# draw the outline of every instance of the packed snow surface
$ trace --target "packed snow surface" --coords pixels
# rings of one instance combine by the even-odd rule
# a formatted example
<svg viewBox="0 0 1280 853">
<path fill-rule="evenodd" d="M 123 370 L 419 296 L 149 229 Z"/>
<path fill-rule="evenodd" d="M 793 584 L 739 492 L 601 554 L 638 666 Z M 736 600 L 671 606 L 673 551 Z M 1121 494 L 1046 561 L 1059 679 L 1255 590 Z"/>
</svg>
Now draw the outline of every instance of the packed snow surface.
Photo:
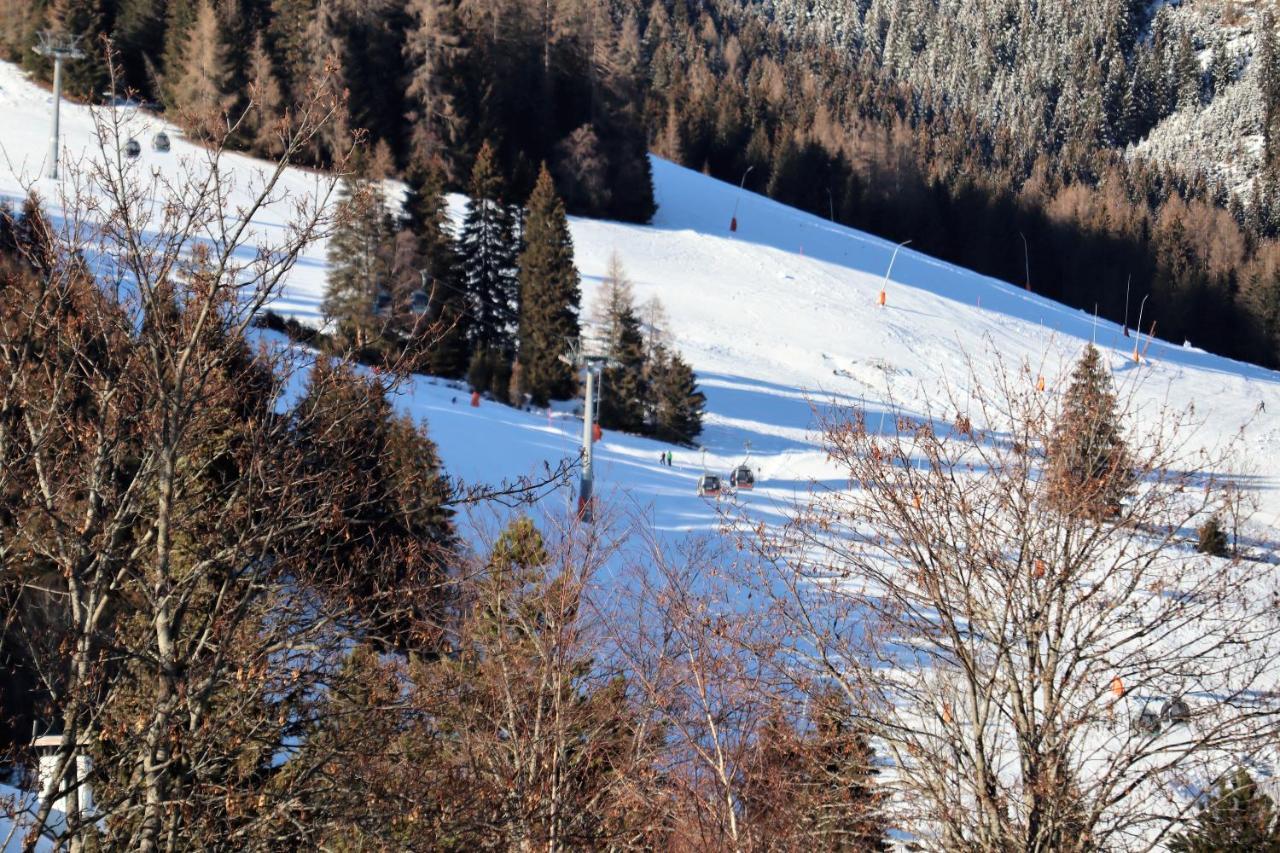
<svg viewBox="0 0 1280 853">
<path fill-rule="evenodd" d="M 1104 350 L 1122 392 L 1133 388 L 1142 413 L 1195 404 L 1202 423 L 1197 441 L 1218 446 L 1246 428 L 1241 474 L 1258 487 L 1266 525 L 1280 517 L 1275 487 L 1280 471 L 1280 374 L 1178 345 L 1152 340 L 1141 365 L 1133 361 L 1134 338 L 1124 338 L 1121 327 L 1004 283 L 903 248 L 894 260 L 894 244 L 795 210 L 656 158 L 652 163 L 659 211 L 650 226 L 574 218 L 571 223 L 584 294 L 583 316 L 589 317 L 612 254 L 617 253 L 641 303 L 656 296 L 665 306 L 673 341 L 695 368 L 708 401 L 703 444 L 707 471 L 723 475 L 744 458 L 747 441 L 758 484 L 754 494 L 738 496 L 765 517 L 776 516 L 816 479 L 840 484 L 815 432 L 815 410 L 834 403 L 864 407 L 871 426 L 891 428 L 893 419 L 880 417 L 892 404 L 918 414 L 931 401 L 937 411 L 944 387 L 964 398 L 972 371 L 980 380 L 991 375 L 995 353 L 1008 369 L 1029 368 L 1029 381 L 1043 374 L 1049 389 L 1060 387 L 1081 347 L 1092 339 Z M 566 411 L 529 413 L 488 402 L 472 409 L 465 394 L 445 383 L 420 378 L 403 387 L 399 405 L 426 422 L 450 473 L 473 482 L 525 475 L 577 452 L 581 423 Z M 51 97 L 10 64 L 0 66 L 0 195 L 16 202 L 33 187 L 55 211 L 88 158 L 101 157 L 89 108 L 63 103 L 63 182 L 42 178 L 49 145 Z M 597 492 L 605 503 L 644 513 L 657 528 L 673 532 L 713 528 L 719 523 L 715 506 L 694 494 L 704 457 L 697 449 L 677 448 L 671 469 L 657 464 L 665 444 L 608 432 L 596 450 Z M 199 168 L 208 155 L 153 117 L 132 110 L 126 125 L 142 144 L 143 155 L 131 165 L 141 179 L 176 178 L 185 165 Z M 275 309 L 317 325 L 325 281 L 325 246 L 317 243 L 299 260 Z M 265 236 L 288 221 L 293 199 L 316 192 L 322 183 L 315 173 L 296 168 L 282 178 L 282 198 L 254 220 Z M 264 164 L 234 154 L 223 160 L 244 199 L 266 170 Z M 174 139 L 171 153 L 152 151 L 151 136 L 162 128 Z M 465 211 L 465 198 L 451 198 L 455 219 Z M 1134 283 L 1134 320 L 1145 288 Z M 876 305 L 883 285 L 887 305 Z M 737 231 L 728 228 L 736 207 Z M 1030 246 L 1034 287 L 1035 246 Z"/>
</svg>

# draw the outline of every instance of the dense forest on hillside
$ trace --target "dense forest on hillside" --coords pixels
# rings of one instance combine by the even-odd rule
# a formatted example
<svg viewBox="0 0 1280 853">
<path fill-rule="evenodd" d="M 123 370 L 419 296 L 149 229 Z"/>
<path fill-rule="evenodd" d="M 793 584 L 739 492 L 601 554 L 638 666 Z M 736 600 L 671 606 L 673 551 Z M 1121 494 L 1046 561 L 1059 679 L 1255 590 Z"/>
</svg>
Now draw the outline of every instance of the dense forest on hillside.
<svg viewBox="0 0 1280 853">
<path fill-rule="evenodd" d="M 645 221 L 654 211 L 645 149 L 810 211 L 894 239 L 1118 321 L 1137 322 L 1137 305 L 1149 294 L 1142 325 L 1165 338 L 1268 365 L 1280 364 L 1280 250 L 1276 243 L 1280 186 L 1269 164 L 1246 199 L 1190 167 L 1159 166 L 1122 151 L 1174 112 L 1225 86 L 1253 87 L 1268 165 L 1280 91 L 1280 69 L 1273 20 L 1260 11 L 1247 75 L 1234 49 L 1217 49 L 1168 13 L 1131 2 L 1008 4 L 978 7 L 882 0 L 854 4 L 664 0 L 649 3 L 509 0 L 222 0 L 55 0 L 10 10 L 2 27 L 11 55 L 45 72 L 28 48 L 41 26 L 112 36 L 129 85 L 180 116 L 245 106 L 249 92 L 264 106 L 241 126 L 242 145 L 270 154 L 274 117 L 325 68 L 335 71 L 352 105 L 344 125 L 364 128 L 385 162 L 410 178 L 437 171 L 447 189 L 466 189 L 480 148 L 489 140 L 512 203 L 529 197 L 540 162 L 547 161 L 569 212 Z M 103 65 L 80 63 L 71 82 L 82 95 L 100 90 Z M 317 141 L 312 158 L 323 163 L 338 133 Z"/>
<path fill-rule="evenodd" d="M 942 75 L 919 88 L 887 71 L 872 53 L 832 45 L 784 19 L 771 21 L 756 8 L 726 0 L 698 8 L 655 6 L 645 28 L 652 80 L 647 110 L 658 152 L 736 183 L 746 175 L 747 186 L 824 216 L 898 240 L 911 238 L 917 248 L 1012 282 L 1029 283 L 1033 290 L 1115 320 L 1135 323 L 1139 301 L 1150 293 L 1143 326 L 1155 319 L 1160 336 L 1275 365 L 1280 299 L 1272 207 L 1273 176 L 1255 204 L 1234 203 L 1200 178 L 1126 159 L 1099 135 L 1099 126 L 1131 109 L 1123 139 L 1142 133 L 1172 105 L 1180 39 L 1138 43 L 1139 89 L 1121 98 L 1112 113 L 1095 95 L 1077 98 L 1010 83 L 1006 97 L 1053 98 L 1031 111 L 1051 122 L 1021 129 L 1004 115 L 992 122 L 964 106 L 963 85 Z M 1066 18 L 1044 31 L 1069 44 L 1068 30 L 1093 46 L 1068 64 L 1099 76 L 1106 41 L 1138 27 L 1135 10 L 1115 2 L 1092 43 Z M 1273 29 L 1263 29 L 1265 79 L 1277 80 Z M 989 62 L 989 42 L 971 49 L 975 66 Z M 1067 120 L 1070 104 L 1092 111 L 1088 120 Z M 1028 56 L 1036 57 L 1036 38 L 1013 42 Z M 1032 61 L 1011 56 L 995 63 L 1020 67 Z M 1275 104 L 1275 84 L 1258 100 Z M 925 41 L 909 44 L 925 61 Z M 1042 18 L 1058 4 L 1040 4 Z"/>
</svg>

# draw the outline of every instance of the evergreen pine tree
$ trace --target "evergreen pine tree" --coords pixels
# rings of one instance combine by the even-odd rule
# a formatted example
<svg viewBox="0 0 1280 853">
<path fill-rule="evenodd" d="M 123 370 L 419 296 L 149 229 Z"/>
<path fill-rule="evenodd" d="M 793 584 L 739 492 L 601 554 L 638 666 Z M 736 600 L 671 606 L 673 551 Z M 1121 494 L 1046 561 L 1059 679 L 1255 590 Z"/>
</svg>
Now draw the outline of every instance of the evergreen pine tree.
<svg viewBox="0 0 1280 853">
<path fill-rule="evenodd" d="M 702 415 L 705 405 L 705 396 L 697 389 L 696 376 L 691 367 L 677 354 L 669 352 L 663 347 L 657 347 L 651 372 L 653 387 L 654 411 L 654 434 L 660 440 L 677 443 L 690 444 L 700 434 L 702 427 Z"/>
<path fill-rule="evenodd" d="M 492 368 L 493 360 L 490 352 L 484 348 L 475 350 L 471 357 L 467 372 L 467 381 L 473 391 L 478 392 L 482 394 L 488 392 L 492 384 Z"/>
<path fill-rule="evenodd" d="M 466 338 L 468 321 L 466 296 L 460 274 L 460 262 L 445 197 L 443 174 L 437 166 L 423 170 L 416 170 L 409 175 L 403 227 L 411 234 L 414 256 L 412 269 L 408 270 L 410 287 L 421 287 L 424 273 L 430 313 L 427 317 L 427 333 L 434 336 L 426 353 L 425 368 L 433 375 L 457 378 L 467 373 L 469 357 Z"/>
<path fill-rule="evenodd" d="M 468 296 L 469 310 L 468 338 L 473 348 L 509 353 L 513 351 L 518 308 L 517 249 L 517 234 L 513 214 L 505 199 L 504 183 L 495 163 L 493 149 L 487 142 L 481 148 L 472 173 L 468 211 L 464 221 L 460 244 L 464 282 L 463 287 Z"/>
<path fill-rule="evenodd" d="M 404 648 L 423 627 L 438 625 L 448 588 L 443 579 L 455 539 L 446 481 L 441 471 L 437 448 L 424 431 L 405 416 L 397 416 L 380 383 L 360 377 L 351 366 L 321 359 L 313 369 L 307 388 L 294 411 L 298 446 L 308 470 L 304 483 L 330 483 L 309 499 L 334 509 L 330 520 L 320 528 L 302 533 L 304 542 L 325 558 L 305 567 L 310 581 L 327 593 L 351 598 L 382 640 Z M 348 467 L 342 478 L 321 476 L 336 457 Z"/>
<path fill-rule="evenodd" d="M 1198 107 L 1201 101 L 1201 68 L 1189 33 L 1184 31 L 1178 41 L 1175 54 L 1174 83 L 1176 87 L 1177 107 L 1192 109 Z"/>
<path fill-rule="evenodd" d="M 1221 95 L 1231 84 L 1234 72 L 1234 62 L 1226 47 L 1225 41 L 1220 37 L 1215 40 L 1211 63 L 1211 76 L 1215 95 Z"/>
<path fill-rule="evenodd" d="M 317 11 L 318 0 L 270 0 L 269 25 L 267 31 L 269 49 L 283 78 L 281 82 L 287 94 L 296 102 L 306 90 L 307 78 L 311 68 L 310 55 L 308 51 L 307 30 Z"/>
<path fill-rule="evenodd" d="M 519 345 L 522 390 L 530 395 L 535 405 L 544 406 L 552 399 L 566 399 L 575 392 L 574 368 L 560 359 L 571 352 L 579 337 L 578 308 L 580 297 L 579 277 L 574 264 L 572 241 L 563 204 L 556 191 L 550 174 L 544 164 L 528 204 L 524 232 L 525 248 L 519 259 L 520 304 Z"/>
<path fill-rule="evenodd" d="M 173 83 L 182 73 L 186 58 L 187 39 L 196 19 L 197 0 L 170 0 L 166 6 L 160 87 L 160 96 L 168 105 Z"/>
<path fill-rule="evenodd" d="M 645 431 L 646 411 L 649 395 L 647 347 L 633 301 L 630 287 L 618 257 L 614 255 L 603 283 L 599 322 L 604 327 L 609 365 L 603 370 L 599 417 L 602 428 L 636 432 Z"/>
<path fill-rule="evenodd" d="M 1259 790 L 1245 769 L 1241 768 L 1209 794 L 1191 826 L 1173 838 L 1168 847 L 1173 853 L 1280 853 L 1280 826 L 1273 801 Z"/>
<path fill-rule="evenodd" d="M 120 0 L 114 20 L 113 37 L 124 85 L 129 89 L 153 95 L 151 75 L 163 56 L 165 29 L 165 0 Z"/>
<path fill-rule="evenodd" d="M 1120 433 L 1117 404 L 1111 381 L 1097 349 L 1088 344 L 1074 371 L 1048 448 L 1047 473 L 1050 500 L 1061 512 L 1099 517 L 1114 514 L 1133 483 L 1134 477 L 1127 448 Z"/>
<path fill-rule="evenodd" d="M 885 821 L 880 812 L 881 797 L 874 788 L 876 771 L 873 753 L 864 735 L 857 728 L 847 701 L 833 690 L 824 690 L 809 700 L 812 717 L 806 731 L 778 711 L 767 720 L 744 776 L 742 791 L 743 820 L 747 830 L 761 849 L 816 849 L 862 853 L 887 850 Z"/>
<path fill-rule="evenodd" d="M 328 245 L 329 272 L 326 295 L 322 307 L 323 313 L 335 326 L 336 335 L 341 345 L 362 348 L 377 337 L 380 324 L 376 314 L 380 297 L 390 296 L 392 243 L 390 219 L 380 185 L 362 176 L 354 175 L 344 178 L 339 193 L 339 220 Z"/>
<path fill-rule="evenodd" d="M 1264 10 L 1257 28 L 1258 36 L 1256 61 L 1259 70 L 1257 75 L 1262 100 L 1263 120 L 1264 162 L 1269 166 L 1275 163 L 1280 120 L 1280 47 L 1277 43 L 1275 18 L 1270 10 Z"/>
</svg>

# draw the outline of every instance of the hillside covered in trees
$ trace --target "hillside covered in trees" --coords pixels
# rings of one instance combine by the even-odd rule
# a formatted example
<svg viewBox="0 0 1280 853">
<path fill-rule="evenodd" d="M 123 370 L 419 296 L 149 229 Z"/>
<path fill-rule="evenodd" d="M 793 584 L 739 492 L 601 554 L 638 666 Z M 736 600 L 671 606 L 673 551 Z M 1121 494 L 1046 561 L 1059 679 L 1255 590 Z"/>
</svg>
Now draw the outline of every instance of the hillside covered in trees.
<svg viewBox="0 0 1280 853">
<path fill-rule="evenodd" d="M 0 32 L 10 54 L 44 76 L 49 71 L 29 48 L 42 27 L 113 39 L 127 85 L 200 132 L 209 114 L 256 105 L 236 129 L 240 144 L 259 154 L 272 154 L 287 107 L 329 70 L 348 107 L 334 129 L 316 136 L 307 155 L 323 165 L 353 128 L 362 128 L 389 172 L 448 189 L 468 189 L 480 150 L 491 144 L 494 168 L 514 200 L 527 199 L 545 161 L 568 212 L 646 222 L 654 210 L 646 149 L 813 212 L 896 240 L 1120 322 L 1135 323 L 1142 298 L 1144 331 L 1265 365 L 1280 364 L 1280 190 L 1270 138 L 1280 100 L 1280 59 L 1268 4 L 1195 4 L 1194 8 L 1116 1 L 981 4 L 878 0 L 844 4 L 812 0 L 611 2 L 505 0 L 42 0 L 5 6 Z M 107 83 L 105 63 L 87 60 L 72 67 L 72 89 L 95 98 Z M 1212 118 L 1224 112 L 1240 124 L 1241 137 Z M 1217 168 L 1224 157 L 1248 168 Z M 1221 153 L 1231 143 L 1249 158 Z"/>
</svg>

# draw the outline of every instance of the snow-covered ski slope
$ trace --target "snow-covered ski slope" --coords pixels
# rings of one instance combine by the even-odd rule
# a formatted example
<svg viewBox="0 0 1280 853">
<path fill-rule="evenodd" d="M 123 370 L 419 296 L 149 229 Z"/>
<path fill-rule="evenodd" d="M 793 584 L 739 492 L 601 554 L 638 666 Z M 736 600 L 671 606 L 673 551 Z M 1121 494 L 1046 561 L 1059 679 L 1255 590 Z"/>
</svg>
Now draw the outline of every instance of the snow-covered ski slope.
<svg viewBox="0 0 1280 853">
<path fill-rule="evenodd" d="M 813 407 L 835 402 L 866 407 L 870 424 L 892 429 L 892 419 L 877 420 L 890 403 L 918 413 L 931 400 L 937 409 L 944 386 L 965 396 L 971 361 L 978 378 L 991 375 L 994 353 L 1010 368 L 1030 365 L 1029 381 L 1042 374 L 1050 390 L 1059 385 L 1083 344 L 1093 338 L 1107 353 L 1118 384 L 1135 390 L 1144 412 L 1195 403 L 1204 423 L 1196 439 L 1207 446 L 1227 441 L 1246 425 L 1247 456 L 1239 472 L 1260 488 L 1263 524 L 1280 520 L 1280 374 L 1155 340 L 1141 366 L 1132 361 L 1133 339 L 1123 337 L 1120 327 L 999 282 L 903 249 L 893 266 L 885 308 L 875 303 L 895 247 L 890 243 L 781 205 L 656 158 L 653 163 L 659 212 L 649 227 L 575 218 L 572 227 L 588 316 L 612 254 L 617 253 L 641 302 L 656 295 L 665 305 L 674 341 L 697 371 L 708 401 L 704 442 L 708 469 L 723 475 L 742 458 L 747 440 L 759 477 L 755 493 L 739 496 L 756 513 L 772 518 L 816 479 L 840 483 L 815 435 Z M 518 476 L 575 453 L 581 424 L 567 414 L 526 413 L 487 402 L 476 410 L 458 389 L 424 379 L 406 385 L 399 404 L 427 423 L 451 474 L 472 481 Z M 710 529 L 719 523 L 714 506 L 694 493 L 703 458 L 696 450 L 676 449 L 673 469 L 658 466 L 663 444 L 608 432 L 596 452 L 600 499 L 627 511 L 640 511 L 666 531 Z M 28 81 L 13 65 L 0 64 L 0 194 L 16 201 L 33 185 L 55 209 L 60 187 L 40 177 L 48 146 L 50 95 Z M 325 274 L 325 246 L 317 245 L 300 261 L 276 309 L 317 324 Z M 170 129 L 174 150 L 164 155 L 149 149 L 156 121 L 140 113 L 132 118 L 144 153 L 133 166 L 140 177 L 175 177 L 184 162 L 205 157 Z M 72 172 L 81 158 L 99 156 L 88 108 L 63 105 L 65 172 Z M 294 169 L 282 183 L 290 197 L 316 192 L 317 175 Z M 238 155 L 223 163 L 246 188 L 265 167 Z M 288 220 L 288 197 L 258 217 L 264 234 Z M 455 198 L 454 213 L 460 219 L 466 200 Z M 1145 289 L 1135 283 L 1134 314 Z M 738 230 L 728 229 L 736 203 Z"/>
</svg>

